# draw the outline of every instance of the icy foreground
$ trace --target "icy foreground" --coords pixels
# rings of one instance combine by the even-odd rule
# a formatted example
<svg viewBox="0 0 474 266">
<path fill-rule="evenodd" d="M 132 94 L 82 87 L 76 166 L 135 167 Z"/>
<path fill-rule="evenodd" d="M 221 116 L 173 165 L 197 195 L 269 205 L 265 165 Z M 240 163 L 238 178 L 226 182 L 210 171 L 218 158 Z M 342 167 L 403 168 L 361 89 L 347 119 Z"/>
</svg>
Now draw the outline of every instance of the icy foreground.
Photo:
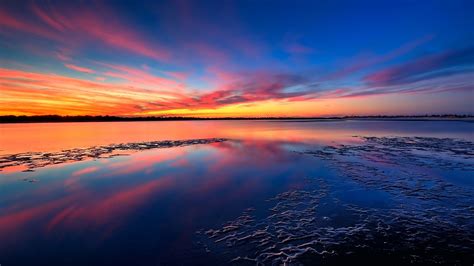
<svg viewBox="0 0 474 266">
<path fill-rule="evenodd" d="M 308 188 L 286 191 L 269 200 L 270 208 L 262 210 L 249 208 L 234 220 L 228 222 L 220 228 L 206 229 L 197 232 L 200 244 L 210 253 L 228 254 L 232 257 L 231 264 L 257 264 L 270 265 L 291 264 L 335 264 L 361 262 L 379 262 L 385 265 L 428 264 L 470 265 L 474 259 L 474 194 L 472 188 L 450 179 L 432 173 L 431 168 L 457 172 L 457 179 L 465 178 L 474 171 L 474 143 L 450 138 L 392 137 L 360 137 L 364 142 L 356 145 L 327 146 L 300 152 L 328 162 L 345 183 L 360 185 L 371 193 L 377 191 L 388 195 L 393 203 L 379 206 L 353 203 L 344 199 L 344 194 L 350 192 L 343 187 L 330 184 L 321 177 L 307 178 Z"/>
<path fill-rule="evenodd" d="M 49 165 L 65 163 L 97 158 L 109 158 L 121 155 L 128 155 L 125 153 L 118 153 L 121 152 L 127 152 L 161 148 L 167 148 L 203 144 L 208 144 L 226 141 L 226 139 L 218 138 L 212 138 L 210 139 L 171 140 L 145 142 L 127 143 L 115 144 L 100 146 L 95 146 L 87 148 L 80 148 L 64 150 L 59 152 L 31 152 L 7 155 L 0 156 L 0 170 L 7 167 L 18 166 L 24 166 L 26 172 L 33 171 L 37 168 L 44 167 Z"/>
</svg>

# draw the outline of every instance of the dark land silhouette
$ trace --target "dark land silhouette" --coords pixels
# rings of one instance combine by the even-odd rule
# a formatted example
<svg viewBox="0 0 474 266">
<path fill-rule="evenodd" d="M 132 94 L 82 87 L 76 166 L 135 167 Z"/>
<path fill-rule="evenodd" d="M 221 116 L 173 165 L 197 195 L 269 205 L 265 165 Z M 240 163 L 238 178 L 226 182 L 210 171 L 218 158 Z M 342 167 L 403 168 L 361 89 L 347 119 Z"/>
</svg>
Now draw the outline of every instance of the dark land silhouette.
<svg viewBox="0 0 474 266">
<path fill-rule="evenodd" d="M 134 121 L 176 121 L 199 120 L 323 120 L 321 121 L 328 120 L 369 119 L 394 120 L 460 120 L 471 121 L 474 117 L 474 115 L 445 114 L 441 115 L 419 115 L 409 116 L 399 115 L 389 116 L 385 115 L 369 116 L 344 116 L 322 117 L 238 117 L 213 117 L 209 118 L 201 117 L 160 116 L 133 117 L 117 116 L 88 116 L 90 115 L 79 116 L 42 115 L 36 116 L 13 116 L 15 115 L 0 116 L 0 123 L 39 123 L 70 122 L 111 122 Z"/>
</svg>

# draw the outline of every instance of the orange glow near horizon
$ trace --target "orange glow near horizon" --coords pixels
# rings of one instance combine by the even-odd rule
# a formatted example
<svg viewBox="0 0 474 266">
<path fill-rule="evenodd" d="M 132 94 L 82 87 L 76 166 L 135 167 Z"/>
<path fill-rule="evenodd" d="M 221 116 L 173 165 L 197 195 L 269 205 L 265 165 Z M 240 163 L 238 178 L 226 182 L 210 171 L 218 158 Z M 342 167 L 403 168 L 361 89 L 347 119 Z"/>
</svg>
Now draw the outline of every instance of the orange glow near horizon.
<svg viewBox="0 0 474 266">
<path fill-rule="evenodd" d="M 336 98 L 324 97 L 320 99 L 271 99 L 267 100 L 260 98 L 243 103 L 220 104 L 213 94 L 227 92 L 226 88 L 209 93 L 186 93 L 183 89 L 173 90 L 166 89 L 158 90 L 150 88 L 154 82 L 161 82 L 168 86 L 179 88 L 185 86 L 177 81 L 159 78 L 154 80 L 152 76 L 140 70 L 126 69 L 124 76 L 129 74 L 127 83 L 110 83 L 102 81 L 81 79 L 55 74 L 48 74 L 0 68 L 0 115 L 106 115 L 129 116 L 177 116 L 200 117 L 300 117 L 342 115 L 360 115 L 399 114 L 398 101 L 392 101 L 397 98 L 407 106 L 403 111 L 416 112 L 417 108 L 423 107 L 423 102 L 412 101 L 403 95 L 390 95 L 360 96 Z M 195 97 L 200 97 L 202 101 L 196 101 Z M 189 108 L 182 108 L 188 104 Z"/>
<path fill-rule="evenodd" d="M 358 38 L 333 38 L 322 33 L 316 34 L 308 24 L 301 25 L 301 33 L 287 31 L 284 25 L 259 31 L 260 20 L 251 22 L 257 27 L 246 28 L 236 16 L 215 5 L 223 17 L 218 19 L 214 12 L 210 15 L 193 3 L 170 3 L 155 9 L 133 12 L 128 7 L 100 1 L 88 3 L 56 2 L 19 4 L 14 1 L 0 6 L 0 115 L 78 115 L 228 117 L 300 117 L 366 115 L 472 114 L 473 86 L 472 56 L 474 52 L 472 45 L 445 47 L 446 41 L 437 31 L 427 30 L 405 34 L 383 42 L 379 40 L 380 31 L 367 27 L 367 36 Z M 324 25 L 338 25 L 338 20 Z M 378 41 L 368 42 L 373 37 Z M 461 29 L 452 25 L 450 29 Z"/>
</svg>

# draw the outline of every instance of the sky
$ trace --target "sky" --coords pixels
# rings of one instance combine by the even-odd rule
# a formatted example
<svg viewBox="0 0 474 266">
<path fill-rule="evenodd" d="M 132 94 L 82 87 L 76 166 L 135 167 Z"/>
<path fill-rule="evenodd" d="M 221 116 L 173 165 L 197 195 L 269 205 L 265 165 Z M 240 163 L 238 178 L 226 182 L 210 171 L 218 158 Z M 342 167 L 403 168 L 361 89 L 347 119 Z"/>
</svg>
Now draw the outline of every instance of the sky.
<svg viewBox="0 0 474 266">
<path fill-rule="evenodd" d="M 230 117 L 380 115 L 463 114 L 474 114 L 474 1 L 268 1 L 264 0 L 216 1 L 133 1 L 107 0 L 42 1 L 2 0 L 0 6 L 0 115 L 82 115 Z"/>
</svg>

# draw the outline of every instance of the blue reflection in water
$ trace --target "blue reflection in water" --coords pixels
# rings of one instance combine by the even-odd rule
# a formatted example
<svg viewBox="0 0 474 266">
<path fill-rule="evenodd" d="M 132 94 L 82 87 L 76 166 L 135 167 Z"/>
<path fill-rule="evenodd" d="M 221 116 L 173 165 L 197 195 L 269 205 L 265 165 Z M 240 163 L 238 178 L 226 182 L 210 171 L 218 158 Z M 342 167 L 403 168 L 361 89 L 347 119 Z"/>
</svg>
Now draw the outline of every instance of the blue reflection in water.
<svg viewBox="0 0 474 266">
<path fill-rule="evenodd" d="M 24 250 L 35 250 L 30 256 L 22 258 L 24 262 L 45 259 L 50 262 L 85 263 L 89 260 L 113 263 L 117 261 L 146 262 L 167 259 L 179 259 L 178 254 L 189 252 L 193 247 L 194 232 L 201 228 L 217 226 L 250 206 L 265 204 L 265 200 L 282 191 L 303 186 L 302 177 L 310 175 L 326 175 L 314 160 L 285 149 L 285 143 L 248 142 L 230 141 L 218 144 L 154 150 L 137 153 L 130 156 L 64 165 L 39 170 L 28 174 L 30 179 L 37 179 L 38 183 L 26 183 L 18 182 L 26 173 L 17 173 L 4 176 L 2 180 L 2 205 L 0 222 L 2 238 L 2 259 L 20 261 Z"/>
<path fill-rule="evenodd" d="M 0 263 L 7 265 L 55 264 L 80 265 L 88 264 L 109 265 L 190 264 L 225 263 L 240 255 L 247 255 L 246 251 L 234 246 L 230 251 L 226 247 L 195 233 L 221 227 L 227 222 L 234 220 L 249 208 L 253 208 L 253 220 L 269 221 L 269 210 L 276 204 L 268 200 L 283 192 L 321 189 L 322 182 L 329 188 L 318 204 L 317 216 L 322 219 L 314 222 L 320 226 L 348 226 L 359 217 L 357 213 L 346 211 L 349 204 L 381 213 L 403 203 L 420 208 L 443 207 L 454 208 L 461 202 L 472 205 L 474 180 L 471 168 L 463 169 L 433 165 L 427 169 L 426 165 L 410 167 L 410 173 L 419 173 L 435 180 L 444 180 L 459 190 L 448 187 L 441 191 L 459 191 L 460 197 L 421 200 L 412 188 L 420 188 L 419 180 L 407 178 L 405 184 L 393 179 L 393 184 L 404 187 L 387 186 L 391 180 L 382 181 L 350 176 L 355 171 L 373 171 L 374 175 L 383 174 L 387 177 L 409 174 L 393 161 L 373 161 L 373 151 L 346 157 L 349 161 L 327 160 L 304 152 L 320 149 L 329 143 L 336 146 L 343 143 L 340 139 L 333 143 L 326 138 L 321 142 L 313 140 L 242 139 L 219 143 L 143 151 L 126 156 L 67 164 L 60 164 L 30 173 L 19 172 L 1 175 L 0 184 Z M 466 225 L 466 230 L 472 230 L 472 222 L 456 221 L 446 212 L 446 221 L 458 225 Z M 439 189 L 437 182 L 426 181 L 420 189 Z M 311 126 L 305 123 L 296 126 L 303 129 L 305 136 L 311 133 Z M 345 135 L 349 143 L 359 143 L 350 138 L 351 130 Z M 405 130 L 407 135 L 424 130 Z M 369 170 L 372 164 L 384 170 Z M 307 182 L 307 178 L 318 179 L 317 183 Z M 401 133 L 399 127 L 391 133 Z M 472 165 L 472 155 L 466 162 Z M 467 210 L 472 218 L 472 208 Z"/>
</svg>

